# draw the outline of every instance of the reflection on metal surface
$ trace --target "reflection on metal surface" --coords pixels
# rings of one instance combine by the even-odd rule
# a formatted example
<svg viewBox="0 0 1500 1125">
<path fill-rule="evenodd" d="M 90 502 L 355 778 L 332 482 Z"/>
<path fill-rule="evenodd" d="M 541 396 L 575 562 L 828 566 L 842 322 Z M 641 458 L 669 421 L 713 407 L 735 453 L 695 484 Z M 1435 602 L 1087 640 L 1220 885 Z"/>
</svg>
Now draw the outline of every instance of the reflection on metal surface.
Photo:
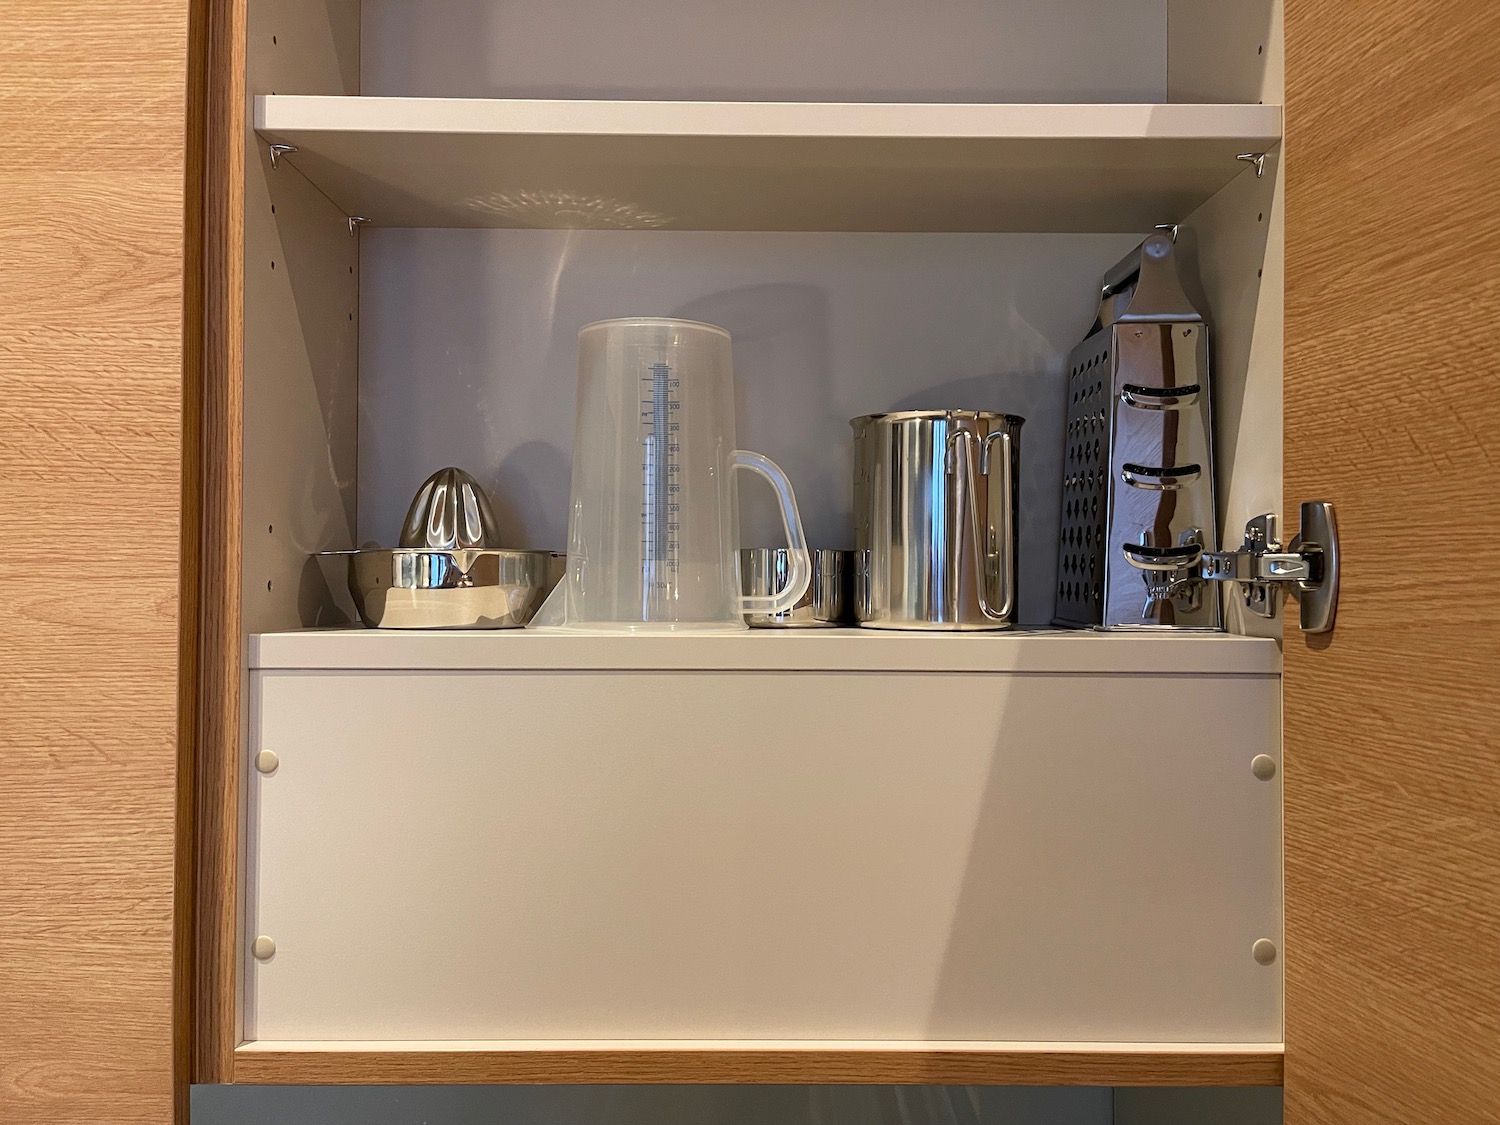
<svg viewBox="0 0 1500 1125">
<path fill-rule="evenodd" d="M 865 628 L 975 630 L 1008 628 L 1015 622 L 1017 550 L 1015 530 L 1019 505 L 1019 432 L 1024 420 L 1011 415 L 963 411 L 907 411 L 852 419 L 855 435 L 856 613 Z"/>
<path fill-rule="evenodd" d="M 797 628 L 830 627 L 855 623 L 853 612 L 853 588 L 855 552 L 843 550 L 810 549 L 813 573 L 807 592 L 791 609 L 778 613 L 746 614 L 746 622 L 753 627 L 774 628 Z M 750 548 L 740 550 L 740 568 L 744 595 L 755 597 L 769 596 L 789 585 L 793 559 L 788 548 Z"/>
<path fill-rule="evenodd" d="M 499 547 L 500 539 L 496 519 L 486 492 L 470 474 L 459 468 L 447 467 L 433 474 L 422 484 L 409 507 L 399 539 L 402 548 L 428 548 L 438 550 L 454 550 Z"/>
<path fill-rule="evenodd" d="M 347 557 L 349 588 L 364 624 L 373 628 L 448 629 L 473 628 L 519 628 L 527 624 L 564 573 L 565 556 L 549 552 L 513 550 L 437 550 L 396 548 L 325 552 L 323 558 Z"/>
<path fill-rule="evenodd" d="M 630 202 L 565 191 L 546 190 L 542 191 L 523 190 L 515 192 L 495 192 L 463 199 L 459 205 L 470 210 L 485 212 L 502 217 L 518 227 L 542 229 L 647 229 L 668 226 L 674 221 L 672 217 L 646 209 Z"/>
</svg>

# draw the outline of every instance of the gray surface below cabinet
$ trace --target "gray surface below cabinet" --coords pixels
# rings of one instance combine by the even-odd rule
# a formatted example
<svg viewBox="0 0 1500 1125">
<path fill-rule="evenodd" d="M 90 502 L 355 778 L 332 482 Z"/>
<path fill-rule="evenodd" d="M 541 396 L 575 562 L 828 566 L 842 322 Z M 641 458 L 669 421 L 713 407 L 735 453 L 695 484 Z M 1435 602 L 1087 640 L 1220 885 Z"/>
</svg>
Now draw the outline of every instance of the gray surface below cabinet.
<svg viewBox="0 0 1500 1125">
<path fill-rule="evenodd" d="M 608 1125 L 878 1125 L 1282 1125 L 1282 1092 L 1279 1088 L 1143 1089 L 1010 1087 L 772 1086 L 299 1087 L 197 1086 L 192 1090 L 192 1125 Z"/>
<path fill-rule="evenodd" d="M 822 1086 L 679 1086 L 327 1087 L 196 1086 L 192 1090 L 191 1125 L 615 1125 L 1111 1125 L 1112 1090 L 1105 1088 Z"/>
<path fill-rule="evenodd" d="M 1115 1091 L 1113 1125 L 1280 1125 L 1283 1121 L 1283 1090 L 1279 1087 L 1248 1087 L 1244 1088 L 1122 1088 Z"/>
</svg>

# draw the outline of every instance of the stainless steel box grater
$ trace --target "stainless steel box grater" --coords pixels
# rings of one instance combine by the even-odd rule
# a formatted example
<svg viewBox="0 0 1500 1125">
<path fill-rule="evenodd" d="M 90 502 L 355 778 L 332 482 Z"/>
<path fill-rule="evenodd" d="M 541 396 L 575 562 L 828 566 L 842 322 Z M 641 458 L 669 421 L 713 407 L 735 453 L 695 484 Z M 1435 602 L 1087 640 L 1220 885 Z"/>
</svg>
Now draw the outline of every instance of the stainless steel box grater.
<svg viewBox="0 0 1500 1125">
<path fill-rule="evenodd" d="M 1165 233 L 1153 235 L 1105 275 L 1095 328 L 1069 358 L 1063 501 L 1055 625 L 1109 629 L 1167 627 L 1213 630 L 1222 627 L 1218 584 L 1201 581 L 1198 564 L 1202 552 L 1217 550 L 1207 329 L 1204 317 L 1185 296 L 1178 276 L 1173 239 Z"/>
</svg>

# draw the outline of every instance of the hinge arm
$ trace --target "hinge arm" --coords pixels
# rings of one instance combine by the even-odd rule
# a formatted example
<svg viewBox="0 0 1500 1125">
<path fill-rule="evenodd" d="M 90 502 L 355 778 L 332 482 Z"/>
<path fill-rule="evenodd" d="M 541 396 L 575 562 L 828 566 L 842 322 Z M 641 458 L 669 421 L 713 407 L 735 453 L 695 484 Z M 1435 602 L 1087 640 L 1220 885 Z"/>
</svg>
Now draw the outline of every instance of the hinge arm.
<svg viewBox="0 0 1500 1125">
<path fill-rule="evenodd" d="M 1248 610 L 1268 618 L 1276 616 L 1287 590 L 1299 599 L 1302 630 L 1311 634 L 1332 631 L 1337 607 L 1339 558 L 1337 528 L 1332 504 L 1308 501 L 1301 505 L 1301 532 L 1285 551 L 1278 538 L 1277 517 L 1269 512 L 1247 522 L 1243 547 L 1228 552 L 1204 552 L 1199 561 L 1199 577 L 1212 581 L 1231 581 L 1240 583 Z"/>
</svg>

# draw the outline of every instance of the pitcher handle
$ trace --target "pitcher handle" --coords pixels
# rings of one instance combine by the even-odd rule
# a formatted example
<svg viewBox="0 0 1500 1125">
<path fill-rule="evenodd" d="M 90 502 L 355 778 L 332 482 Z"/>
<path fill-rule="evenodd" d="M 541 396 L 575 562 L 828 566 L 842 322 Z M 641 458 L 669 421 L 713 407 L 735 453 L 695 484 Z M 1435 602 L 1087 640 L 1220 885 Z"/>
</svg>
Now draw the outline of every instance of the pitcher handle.
<svg viewBox="0 0 1500 1125">
<path fill-rule="evenodd" d="M 791 609 L 805 594 L 811 582 L 812 566 L 792 486 L 783 470 L 763 454 L 736 449 L 732 454 L 731 469 L 747 469 L 764 477 L 777 492 L 783 524 L 788 543 L 791 566 L 786 586 L 777 593 L 767 596 L 739 596 L 740 612 L 748 614 L 779 614 Z"/>
<path fill-rule="evenodd" d="M 983 527 L 980 520 L 971 454 L 975 436 L 970 430 L 956 430 L 949 437 L 947 452 L 947 467 L 950 474 L 962 467 L 961 498 L 968 504 L 979 608 L 987 619 L 998 622 L 1007 621 L 1012 615 L 1016 602 L 1016 578 L 1010 546 L 1014 538 L 1012 503 L 1013 487 L 1012 441 L 1009 432 L 1002 430 L 989 433 L 982 445 L 980 470 L 988 477 L 992 469 L 992 445 L 997 442 L 1001 445 L 1001 529 L 998 565 L 1001 573 L 1001 603 L 998 608 L 990 605 L 987 590 Z"/>
</svg>

